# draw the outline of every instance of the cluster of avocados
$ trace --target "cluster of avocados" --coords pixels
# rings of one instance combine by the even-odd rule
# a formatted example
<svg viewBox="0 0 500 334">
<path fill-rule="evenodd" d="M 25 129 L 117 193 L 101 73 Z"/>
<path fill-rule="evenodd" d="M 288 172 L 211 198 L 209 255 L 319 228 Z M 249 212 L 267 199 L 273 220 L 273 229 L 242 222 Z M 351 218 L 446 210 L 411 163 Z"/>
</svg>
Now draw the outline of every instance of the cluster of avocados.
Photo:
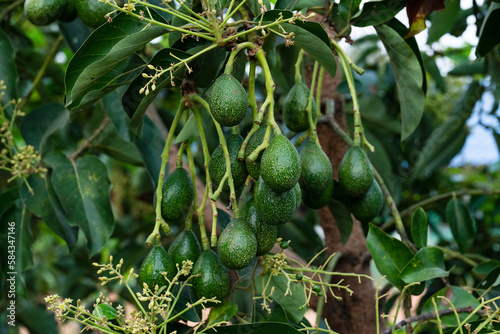
<svg viewBox="0 0 500 334">
<path fill-rule="evenodd" d="M 168 271 L 168 278 L 175 276 L 176 265 L 181 266 L 183 260 L 190 260 L 194 263 L 192 275 L 192 289 L 196 296 L 224 300 L 229 288 L 228 269 L 236 270 L 245 268 L 251 264 L 255 257 L 267 254 L 273 247 L 277 238 L 277 226 L 288 222 L 302 203 L 311 208 L 318 209 L 324 206 L 333 198 L 343 197 L 343 201 L 357 218 L 363 221 L 373 219 L 381 210 L 383 198 L 380 189 L 375 181 L 371 165 L 364 151 L 358 146 L 352 147 L 343 158 L 339 171 L 340 194 L 334 192 L 334 182 L 331 162 L 316 140 L 311 138 L 302 145 L 300 153 L 287 137 L 263 123 L 247 142 L 244 162 L 237 158 L 244 141 L 242 135 L 233 133 L 226 138 L 226 142 L 235 189 L 242 188 L 249 174 L 255 182 L 253 194 L 240 208 L 240 212 L 226 226 L 219 237 L 216 252 L 210 249 L 202 251 L 199 241 L 191 230 L 185 230 L 178 235 L 167 251 L 160 247 L 154 247 L 142 265 L 140 272 L 140 281 L 152 286 L 156 284 L 166 284 L 159 272 Z M 245 116 L 249 103 L 245 90 L 239 81 L 230 74 L 223 74 L 214 81 L 207 99 L 213 117 L 222 125 L 231 127 L 239 124 Z M 194 193 L 192 180 L 186 169 L 178 168 L 166 178 L 163 188 L 162 215 L 167 222 L 179 223 L 185 218 L 192 204 Z M 306 109 L 309 90 L 305 84 L 296 83 L 286 97 L 283 114 L 287 126 L 294 131 L 306 131 L 310 125 Z M 218 146 L 212 153 L 208 167 L 214 190 L 222 182 L 226 171 L 226 162 L 222 146 Z M 270 137 L 269 145 L 251 162 L 249 156 L 264 140 L 267 131 Z M 222 191 L 227 193 L 230 189 L 225 179 Z M 155 266 L 162 258 L 163 264 Z M 313 118 L 317 112 L 313 109 Z"/>
<path fill-rule="evenodd" d="M 96 28 L 108 20 L 104 16 L 113 10 L 111 6 L 97 0 L 26 0 L 24 4 L 24 12 L 27 19 L 32 23 L 38 26 L 45 26 L 59 20 L 63 22 L 70 22 L 79 17 L 87 25 L 93 28 Z"/>
</svg>

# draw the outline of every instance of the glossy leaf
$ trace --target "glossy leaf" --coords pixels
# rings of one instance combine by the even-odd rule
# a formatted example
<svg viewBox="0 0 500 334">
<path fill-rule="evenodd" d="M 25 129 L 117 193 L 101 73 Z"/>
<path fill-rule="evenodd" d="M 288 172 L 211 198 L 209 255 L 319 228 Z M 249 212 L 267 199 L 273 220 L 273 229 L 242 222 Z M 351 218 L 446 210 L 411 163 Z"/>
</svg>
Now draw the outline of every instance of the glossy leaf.
<svg viewBox="0 0 500 334">
<path fill-rule="evenodd" d="M 260 276 L 255 279 L 255 290 L 257 295 L 261 295 L 263 290 L 267 284 L 266 294 L 270 294 L 271 289 L 275 288 L 270 298 L 280 304 L 287 313 L 288 316 L 293 322 L 298 323 L 303 317 L 305 313 L 305 309 L 299 310 L 299 307 L 305 304 L 306 298 L 302 284 L 290 284 L 290 290 L 287 294 L 287 286 L 288 282 L 286 278 L 282 276 L 269 276 L 270 275 Z M 269 284 L 267 286 L 268 280 Z"/>
<path fill-rule="evenodd" d="M 51 181 L 55 191 L 66 213 L 66 217 L 69 225 L 81 228 L 87 239 L 88 248 L 91 255 L 96 254 L 101 251 L 114 229 L 114 218 L 111 210 L 109 194 L 110 188 L 110 182 L 108 178 L 106 166 L 95 156 L 83 156 L 74 162 L 70 162 L 65 156 L 55 154 L 45 159 L 52 169 Z"/>
<path fill-rule="evenodd" d="M 393 29 L 385 25 L 376 26 L 376 30 L 386 49 L 390 59 L 396 83 L 397 92 L 401 108 L 402 126 L 401 141 L 406 140 L 410 134 L 414 131 L 420 122 L 423 112 L 425 100 L 425 96 L 422 87 L 423 78 L 421 68 L 418 59 L 410 47 L 400 35 Z"/>
<path fill-rule="evenodd" d="M 460 287 L 454 286 L 450 286 L 442 289 L 430 297 L 425 303 L 421 314 L 430 313 L 434 314 L 435 310 L 432 301 L 434 297 L 438 311 L 449 309 L 450 307 L 449 303 L 438 297 L 445 297 L 450 300 L 455 308 L 466 307 L 476 308 L 479 304 L 478 300 L 472 295 Z M 445 326 L 450 327 L 454 327 L 458 326 L 457 319 L 455 314 L 448 314 L 440 317 L 441 323 Z M 466 313 L 462 313 L 458 315 L 460 323 L 470 314 Z M 474 315 L 467 321 L 470 322 L 478 320 L 478 315 Z"/>
<path fill-rule="evenodd" d="M 277 322 L 267 322 L 263 323 L 259 323 L 239 325 L 223 326 L 223 334 L 267 334 L 271 333 L 290 334 L 298 334 L 302 333 L 290 325 L 285 323 Z M 205 332 L 211 334 L 216 334 L 220 333 L 221 327 L 216 329 L 211 329 Z"/>
<path fill-rule="evenodd" d="M 382 275 L 386 275 L 388 280 L 396 287 L 401 290 L 403 289 L 406 284 L 399 276 L 401 272 L 412 259 L 414 255 L 408 247 L 402 242 L 390 236 L 379 228 L 372 224 L 370 224 L 367 240 L 367 245 L 378 270 Z"/>
<path fill-rule="evenodd" d="M 211 308 L 209 316 L 208 326 L 209 325 L 219 322 L 227 321 L 231 318 L 237 313 L 238 309 L 237 304 L 232 301 L 226 300 L 221 304 Z"/>
<path fill-rule="evenodd" d="M 420 250 L 410 261 L 401 272 L 399 276 L 405 283 L 421 282 L 435 278 L 446 277 L 450 274 L 445 268 L 443 252 L 439 249 L 434 247 L 425 247 Z"/>
<path fill-rule="evenodd" d="M 168 72 L 157 80 L 155 91 L 150 85 L 148 95 L 146 92 L 140 93 L 140 90 L 145 87 L 149 80 L 141 75 L 137 76 L 130 84 L 127 89 L 122 98 L 123 107 L 131 119 L 130 124 L 130 128 L 133 133 L 140 137 L 143 135 L 143 128 L 144 118 L 147 108 L 152 102 L 164 87 L 170 86 L 173 79 Z M 190 56 L 188 53 L 178 50 L 169 48 L 164 48 L 155 55 L 148 64 L 152 66 L 165 69 L 171 66 L 172 63 L 178 62 L 177 58 L 184 59 Z M 143 72 L 148 76 L 155 72 L 146 67 Z M 171 75 L 175 76 L 185 71 L 184 66 Z"/>
<path fill-rule="evenodd" d="M 340 234 L 343 245 L 348 241 L 352 231 L 353 227 L 353 223 L 351 214 L 348 208 L 342 203 L 338 201 L 331 200 L 327 205 L 335 219 L 336 224 Z"/>
<path fill-rule="evenodd" d="M 20 194 L 29 211 L 36 216 L 41 218 L 53 232 L 64 240 L 68 246 L 69 250 L 72 251 L 76 245 L 78 236 L 78 228 L 69 225 L 66 215 L 56 194 L 52 185 L 50 177 L 48 175 L 44 178 L 38 175 L 33 175 L 28 178 L 28 182 L 33 190 L 34 195 L 31 194 L 25 184 L 21 189 Z"/>
<path fill-rule="evenodd" d="M 453 27 L 459 15 L 461 9 L 460 6 L 460 0 L 446 0 L 445 3 L 444 10 L 440 11 L 436 11 L 429 15 L 431 26 L 428 30 L 427 44 L 430 44 L 439 40 L 439 38 L 450 31 Z"/>
<path fill-rule="evenodd" d="M 71 112 L 72 120 L 76 117 L 84 106 L 88 106 L 118 86 L 129 82 L 142 71 L 144 64 L 140 58 L 133 54 L 151 40 L 165 33 L 165 29 L 156 25 L 152 25 L 148 27 L 148 23 L 122 13 L 114 18 L 112 23 L 104 24 L 93 32 L 70 61 L 66 74 L 66 105 Z M 150 9 L 154 18 L 161 22 L 165 22 L 157 13 Z"/>
<path fill-rule="evenodd" d="M 474 241 L 477 228 L 475 220 L 472 216 L 467 206 L 462 201 L 452 197 L 448 202 L 446 206 L 446 219 L 451 228 L 454 238 L 458 245 L 461 252 L 463 253 L 471 247 Z"/>
<path fill-rule="evenodd" d="M 94 309 L 92 313 L 93 315 L 94 316 L 101 320 L 105 319 L 107 320 L 111 320 L 116 319 L 117 315 L 118 315 L 117 310 L 110 305 L 106 304 L 98 304 Z"/>
<path fill-rule="evenodd" d="M 361 0 L 340 0 L 338 11 L 341 17 L 348 23 L 350 23 L 354 15 L 358 13 L 360 4 L 361 4 Z"/>
<path fill-rule="evenodd" d="M 97 139 L 93 141 L 92 148 L 101 152 L 117 160 L 136 165 L 141 165 L 142 161 L 140 154 L 137 149 L 137 148 L 132 142 L 124 140 L 120 135 L 113 124 L 109 124 Z"/>
<path fill-rule="evenodd" d="M 161 160 L 160 158 L 165 145 L 165 141 L 160 132 L 152 120 L 148 117 L 146 117 L 144 122 L 143 137 L 135 137 L 134 142 L 140 154 L 154 186 L 156 189 L 158 177 L 161 169 Z"/>
<path fill-rule="evenodd" d="M 92 32 L 92 28 L 88 27 L 81 19 L 77 17 L 76 19 L 70 22 L 66 23 L 58 20 L 57 22 L 59 29 L 65 40 L 65 42 L 74 54 L 80 48 L 88 37 Z"/>
<path fill-rule="evenodd" d="M 69 118 L 67 110 L 63 105 L 55 103 L 49 103 L 51 104 L 46 104 L 34 109 L 24 118 L 20 128 L 24 139 L 28 145 L 31 145 L 44 156 L 46 142 L 49 136 L 68 122 Z"/>
<path fill-rule="evenodd" d="M 103 107 L 104 111 L 110 119 L 119 135 L 123 140 L 128 141 L 132 140 L 133 136 L 130 132 L 129 128 L 130 118 L 125 111 L 122 104 L 122 96 L 125 90 L 124 87 L 120 87 L 120 88 L 116 90 L 109 93 L 102 98 Z"/>
<path fill-rule="evenodd" d="M 486 263 L 489 266 L 493 266 L 492 268 L 490 267 L 488 271 L 483 275 L 486 275 L 483 280 L 482 280 L 477 284 L 476 288 L 478 289 L 485 290 L 491 287 L 497 287 L 500 283 L 500 265 L 496 260 L 494 264 L 494 261 L 490 261 Z M 478 267 L 474 268 L 474 273 L 477 273 L 479 271 L 487 269 L 485 268 L 481 268 L 477 270 L 475 269 Z M 482 264 L 478 265 L 481 266 Z"/>
<path fill-rule="evenodd" d="M 483 57 L 491 51 L 496 45 L 500 43 L 500 34 L 498 33 L 500 30 L 500 3 L 496 2 L 491 2 L 489 6 L 488 11 L 483 21 L 480 32 L 479 39 L 476 50 L 476 55 L 479 57 Z"/>
<path fill-rule="evenodd" d="M 18 76 L 14 60 L 15 58 L 15 51 L 9 38 L 5 32 L 0 28 L 0 80 L 3 80 L 5 86 L 7 87 L 6 90 L 2 90 L 5 94 L 2 101 L 0 101 L 4 106 L 10 101 L 17 98 L 17 94 Z M 13 109 L 12 105 L 8 107 L 9 112 Z"/>
<path fill-rule="evenodd" d="M 412 215 L 411 224 L 411 233 L 413 241 L 418 248 L 423 248 L 427 246 L 428 228 L 428 224 L 427 215 L 425 211 L 420 207 L 415 210 Z"/>
<path fill-rule="evenodd" d="M 391 19 L 406 6 L 407 1 L 399 0 L 393 1 L 371 1 L 364 3 L 362 12 L 353 21 L 353 25 L 358 27 L 375 26 L 381 24 L 390 20 Z"/>
</svg>

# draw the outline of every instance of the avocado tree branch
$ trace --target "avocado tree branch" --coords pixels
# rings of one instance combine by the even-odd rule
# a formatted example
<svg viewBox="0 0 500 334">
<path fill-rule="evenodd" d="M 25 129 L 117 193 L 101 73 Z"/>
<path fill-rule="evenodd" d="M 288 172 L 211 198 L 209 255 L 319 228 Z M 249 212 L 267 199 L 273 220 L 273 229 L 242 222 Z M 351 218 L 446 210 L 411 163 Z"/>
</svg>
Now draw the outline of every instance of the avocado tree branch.
<svg viewBox="0 0 500 334">
<path fill-rule="evenodd" d="M 110 119 L 107 117 L 105 117 L 101 124 L 93 133 L 90 137 L 86 139 L 82 145 L 78 146 L 76 150 L 69 155 L 68 159 L 71 161 L 75 161 L 78 156 L 84 151 L 92 146 L 92 142 L 105 130 L 110 123 Z"/>
</svg>

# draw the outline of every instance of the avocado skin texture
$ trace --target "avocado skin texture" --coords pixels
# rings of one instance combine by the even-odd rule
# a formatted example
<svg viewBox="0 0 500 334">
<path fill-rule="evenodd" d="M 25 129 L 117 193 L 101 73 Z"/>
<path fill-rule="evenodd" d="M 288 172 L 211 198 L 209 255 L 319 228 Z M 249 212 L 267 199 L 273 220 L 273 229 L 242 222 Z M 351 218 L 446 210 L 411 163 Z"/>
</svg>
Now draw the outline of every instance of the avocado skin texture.
<svg viewBox="0 0 500 334">
<path fill-rule="evenodd" d="M 299 154 L 288 138 L 282 135 L 277 135 L 270 143 L 262 155 L 260 170 L 261 176 L 266 183 L 274 192 L 279 193 L 285 192 L 293 188 L 299 180 L 301 173 L 301 163 Z"/>
<path fill-rule="evenodd" d="M 238 152 L 244 140 L 240 134 L 233 134 L 226 138 L 226 142 L 231 164 L 231 171 L 235 188 L 236 189 L 240 188 L 245 182 L 248 173 L 244 162 L 237 159 Z M 209 171 L 213 184 L 217 187 L 223 178 L 226 171 L 226 165 L 224 153 L 221 145 L 219 145 L 212 154 L 209 164 Z M 225 191 L 229 191 L 229 183 L 227 179 L 222 190 Z"/>
<path fill-rule="evenodd" d="M 42 26 L 50 24 L 54 22 L 59 18 L 63 11 L 67 3 L 67 0 L 26 0 L 24 4 L 24 12 L 28 20 L 35 25 Z"/>
<path fill-rule="evenodd" d="M 308 116 L 306 111 L 309 93 L 308 87 L 303 82 L 297 82 L 292 87 L 286 96 L 283 105 L 283 118 L 286 125 L 291 131 L 300 132 L 307 130 L 309 126 Z M 316 116 L 316 104 L 313 98 L 312 107 L 312 112 L 313 120 Z"/>
<path fill-rule="evenodd" d="M 178 223 L 186 217 L 194 198 L 194 187 L 189 173 L 183 168 L 177 168 L 172 173 L 168 175 L 162 189 L 162 215 L 166 222 Z"/>
<path fill-rule="evenodd" d="M 205 250 L 200 255 L 193 268 L 192 275 L 202 275 L 199 277 L 195 277 L 191 280 L 193 291 L 198 299 L 203 297 L 210 298 L 214 297 L 221 302 L 225 300 L 229 289 L 229 279 L 227 269 L 222 264 L 217 254 L 211 250 Z"/>
<path fill-rule="evenodd" d="M 380 187 L 378 183 L 374 180 L 372 183 L 372 185 L 364 197 L 360 199 L 352 199 L 346 202 L 348 207 L 351 212 L 360 222 L 365 223 L 372 221 L 379 213 L 383 206 L 384 198 Z"/>
<path fill-rule="evenodd" d="M 112 11 L 113 7 L 102 2 L 98 2 L 97 0 L 75 0 L 75 4 L 78 15 L 83 22 L 90 27 L 96 28 L 108 21 L 106 20 L 105 15 Z"/>
<path fill-rule="evenodd" d="M 230 74 L 223 74 L 214 81 L 208 97 L 208 103 L 210 107 L 210 111 L 215 119 L 222 125 L 230 127 L 238 124 L 242 121 L 246 114 L 248 106 L 248 98 L 245 90 L 239 81 Z"/>
<path fill-rule="evenodd" d="M 261 176 L 255 186 L 254 191 L 254 199 L 257 215 L 260 220 L 266 224 L 276 226 L 287 222 L 292 217 L 296 210 L 297 206 L 297 191 L 293 188 L 287 191 L 280 193 L 274 192 L 263 180 Z"/>
<path fill-rule="evenodd" d="M 77 0 L 67 0 L 66 6 L 64 7 L 62 12 L 59 18 L 58 19 L 63 22 L 70 22 L 77 18 L 77 14 L 75 2 Z"/>
<path fill-rule="evenodd" d="M 260 145 L 261 145 L 264 139 L 267 125 L 262 125 L 257 130 L 252 136 L 248 142 L 245 152 L 245 161 L 246 167 L 248 172 L 254 180 L 258 180 L 260 173 L 260 168 L 261 160 L 263 152 L 260 153 L 258 157 L 253 163 L 248 160 L 248 156 Z M 270 141 L 275 137 L 271 128 L 270 135 Z"/>
<path fill-rule="evenodd" d="M 228 268 L 236 270 L 246 268 L 252 261 L 256 255 L 257 249 L 257 242 L 255 234 L 247 223 L 243 219 L 239 218 L 240 219 L 233 219 L 223 230 L 218 240 L 217 251 L 222 264 Z"/>
<path fill-rule="evenodd" d="M 185 260 L 189 260 L 194 264 L 198 258 L 201 252 L 201 247 L 199 242 L 196 236 L 193 231 L 188 231 L 184 230 L 180 233 L 179 233 L 170 246 L 167 252 L 174 262 L 174 264 L 178 264 L 180 270 L 182 267 L 182 262 Z M 183 275 L 182 279 L 186 279 L 185 275 Z"/>
<path fill-rule="evenodd" d="M 302 190 L 302 200 L 306 206 L 312 209 L 319 209 L 326 205 L 332 198 L 334 190 L 334 182 L 333 177 L 327 184 L 327 188 L 320 193 L 310 193 Z"/>
<path fill-rule="evenodd" d="M 144 260 L 139 271 L 139 281 L 141 289 L 145 282 L 153 292 L 156 284 L 161 288 L 161 287 L 168 284 L 161 273 L 163 272 L 167 272 L 167 279 L 172 280 L 176 274 L 176 268 L 174 263 L 163 247 L 159 246 L 154 246 Z"/>
<path fill-rule="evenodd" d="M 299 208 L 301 203 L 302 194 L 302 191 L 298 182 L 294 187 L 293 189 L 295 194 L 296 202 L 295 210 L 296 212 Z"/>
<path fill-rule="evenodd" d="M 329 184 L 333 177 L 332 165 L 328 157 L 320 147 L 315 143 L 311 142 L 307 142 L 302 149 L 300 153 L 302 170 L 299 182 L 301 189 L 309 194 L 322 194 Z"/>
<path fill-rule="evenodd" d="M 253 199 L 248 201 L 247 201 L 241 209 L 241 213 L 242 217 L 245 221 L 250 227 L 255 235 L 257 242 L 257 249 L 256 256 L 260 256 L 265 255 L 271 250 L 276 242 L 277 236 L 277 226 L 274 226 L 263 223 L 258 217 L 257 213 Z"/>
<path fill-rule="evenodd" d="M 357 146 L 352 146 L 345 154 L 339 166 L 339 170 L 338 174 L 339 180 L 348 195 L 353 198 L 361 198 L 366 194 L 372 185 L 374 176 L 373 171 L 367 156 L 361 147 Z"/>
</svg>

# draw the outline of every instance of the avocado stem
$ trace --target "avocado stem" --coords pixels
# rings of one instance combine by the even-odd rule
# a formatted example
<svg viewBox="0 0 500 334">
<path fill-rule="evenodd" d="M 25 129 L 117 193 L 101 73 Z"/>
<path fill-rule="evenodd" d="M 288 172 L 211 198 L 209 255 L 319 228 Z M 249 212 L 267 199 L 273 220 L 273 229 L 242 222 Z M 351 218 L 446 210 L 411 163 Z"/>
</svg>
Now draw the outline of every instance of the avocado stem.
<svg viewBox="0 0 500 334">
<path fill-rule="evenodd" d="M 192 229 L 192 218 L 194 214 L 194 213 L 198 208 L 198 199 L 196 183 L 196 171 L 195 166 L 194 159 L 190 145 L 187 145 L 186 150 L 190 171 L 191 178 L 194 186 L 194 197 L 193 204 L 188 214 L 187 218 L 185 222 L 185 230 L 187 231 L 191 231 Z"/>
<path fill-rule="evenodd" d="M 319 67 L 319 63 L 315 60 L 313 71 L 311 82 L 309 94 L 307 103 L 306 112 L 308 118 L 309 126 L 309 139 L 310 141 L 319 145 L 316 129 L 316 125 L 313 119 L 312 113 L 312 109 L 314 92 L 314 88 L 316 85 L 316 81 Z M 317 112 L 321 112 L 318 109 Z"/>
<path fill-rule="evenodd" d="M 252 111 L 252 115 L 253 123 L 251 129 L 245 138 L 243 143 L 239 151 L 237 156 L 238 160 L 243 161 L 245 157 L 245 151 L 248 143 L 250 139 L 253 135 L 259 128 L 259 124 L 255 122 L 257 115 L 257 102 L 255 96 L 255 89 L 256 61 L 252 60 L 250 63 L 249 75 L 248 98 L 249 102 L 249 106 Z"/>
<path fill-rule="evenodd" d="M 231 74 L 233 70 L 234 64 L 235 59 L 239 52 L 244 49 L 247 48 L 251 49 L 255 48 L 255 44 L 251 42 L 244 42 L 237 45 L 237 46 L 233 48 L 225 67 L 224 74 Z"/>
<path fill-rule="evenodd" d="M 295 64 L 295 82 L 298 83 L 302 83 L 303 79 L 302 78 L 302 70 L 301 72 L 303 57 L 304 53 L 304 49 L 301 49 L 298 55 L 297 60 Z"/>
<path fill-rule="evenodd" d="M 176 162 L 176 168 L 182 168 L 183 166 L 182 155 L 185 150 L 187 145 L 188 145 L 188 140 L 182 142 L 177 153 Z"/>
</svg>

